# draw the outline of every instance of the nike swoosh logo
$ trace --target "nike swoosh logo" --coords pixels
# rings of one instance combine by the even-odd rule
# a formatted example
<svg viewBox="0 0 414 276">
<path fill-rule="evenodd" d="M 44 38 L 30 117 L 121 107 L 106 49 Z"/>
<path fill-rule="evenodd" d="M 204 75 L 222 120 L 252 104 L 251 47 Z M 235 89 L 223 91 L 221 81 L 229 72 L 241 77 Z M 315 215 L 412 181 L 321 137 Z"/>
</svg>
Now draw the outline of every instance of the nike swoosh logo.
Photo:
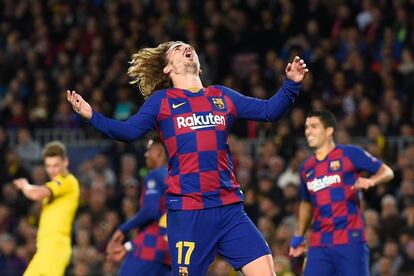
<svg viewBox="0 0 414 276">
<path fill-rule="evenodd" d="M 183 102 L 178 104 L 174 104 L 173 103 L 172 108 L 175 109 L 187 103 L 185 102 Z"/>
</svg>

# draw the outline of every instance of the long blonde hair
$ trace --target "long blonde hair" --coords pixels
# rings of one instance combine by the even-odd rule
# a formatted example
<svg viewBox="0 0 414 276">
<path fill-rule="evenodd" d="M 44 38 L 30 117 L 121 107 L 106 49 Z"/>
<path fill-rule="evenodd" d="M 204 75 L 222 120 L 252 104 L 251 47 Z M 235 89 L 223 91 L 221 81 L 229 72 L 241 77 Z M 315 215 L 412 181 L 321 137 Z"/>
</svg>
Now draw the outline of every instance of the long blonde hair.
<svg viewBox="0 0 414 276">
<path fill-rule="evenodd" d="M 145 99 L 149 97 L 156 90 L 172 87 L 172 82 L 168 75 L 164 74 L 163 70 L 167 63 L 167 50 L 173 45 L 174 41 L 170 41 L 161 44 L 154 48 L 146 48 L 140 49 L 137 53 L 133 54 L 130 63 L 131 64 L 128 70 L 128 74 L 131 79 L 130 83 L 137 85 Z"/>
</svg>

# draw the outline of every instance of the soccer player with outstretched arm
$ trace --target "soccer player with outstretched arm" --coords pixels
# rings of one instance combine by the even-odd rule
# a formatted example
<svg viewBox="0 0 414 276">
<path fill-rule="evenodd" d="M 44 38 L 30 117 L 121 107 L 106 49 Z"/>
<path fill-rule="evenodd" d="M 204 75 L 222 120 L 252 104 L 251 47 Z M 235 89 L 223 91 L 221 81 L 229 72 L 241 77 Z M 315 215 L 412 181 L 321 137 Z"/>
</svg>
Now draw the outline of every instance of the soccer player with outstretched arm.
<svg viewBox="0 0 414 276">
<path fill-rule="evenodd" d="M 294 236 L 291 242 L 290 255 L 296 257 L 301 255 L 305 252 L 304 236 L 310 225 L 309 246 L 304 272 L 305 276 L 316 275 L 320 276 L 341 275 L 348 275 L 369 276 L 369 253 L 364 234 L 364 226 L 360 202 L 361 191 L 389 181 L 393 178 L 393 171 L 386 165 L 362 149 L 352 145 L 336 145 L 333 138 L 335 133 L 336 123 L 334 115 L 328 111 L 313 111 L 308 114 L 305 124 L 305 134 L 309 147 L 314 148 L 314 154 L 304 161 L 300 168 L 301 188 L 301 200 L 298 217 L 298 221 Z M 372 174 L 369 178 L 359 176 L 362 171 Z"/>
<path fill-rule="evenodd" d="M 68 159 L 65 145 L 60 142 L 57 141 L 46 144 L 43 153 L 44 165 L 50 181 L 41 186 L 29 184 L 26 178 L 21 178 L 14 180 L 14 184 L 29 199 L 42 202 L 42 209 L 38 228 L 36 244 L 36 252 L 23 276 L 36 276 L 41 275 L 50 276 L 60 276 L 65 274 L 65 270 L 70 261 L 72 247 L 71 242 L 72 227 L 75 214 L 78 207 L 79 197 L 79 181 L 68 170 L 69 161 Z"/>
<path fill-rule="evenodd" d="M 274 275 L 273 262 L 270 249 L 263 237 L 243 210 L 243 196 L 234 174 L 231 154 L 227 142 L 227 136 L 235 119 L 244 119 L 266 121 L 275 121 L 291 107 L 299 92 L 303 78 L 308 70 L 304 61 L 297 57 L 285 68 L 287 78 L 277 93 L 268 100 L 263 100 L 247 97 L 229 88 L 218 85 L 204 87 L 200 78 L 200 64 L 194 48 L 182 42 L 166 42 L 155 48 L 143 48 L 132 56 L 131 66 L 128 71 L 133 83 L 138 85 L 141 92 L 147 99 L 138 112 L 125 122 L 110 119 L 97 112 L 75 91 L 67 91 L 67 97 L 74 110 L 89 121 L 97 129 L 111 138 L 129 142 L 140 138 L 146 133 L 154 128 L 158 131 L 167 153 L 168 161 L 167 196 L 167 229 L 169 247 L 172 255 L 172 270 L 174 275 L 204 275 L 217 252 L 237 270 L 241 270 L 246 275 Z"/>
</svg>

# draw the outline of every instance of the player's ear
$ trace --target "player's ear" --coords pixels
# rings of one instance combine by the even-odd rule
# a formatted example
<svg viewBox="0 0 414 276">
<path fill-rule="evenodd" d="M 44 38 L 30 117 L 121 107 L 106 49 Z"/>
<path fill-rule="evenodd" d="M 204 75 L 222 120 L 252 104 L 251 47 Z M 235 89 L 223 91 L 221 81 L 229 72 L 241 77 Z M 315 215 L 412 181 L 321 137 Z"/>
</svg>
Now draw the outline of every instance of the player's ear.
<svg viewBox="0 0 414 276">
<path fill-rule="evenodd" d="M 202 71 L 203 72 L 200 68 L 199 70 L 199 75 L 202 75 Z"/>
<path fill-rule="evenodd" d="M 172 69 L 170 65 L 166 65 L 163 69 L 163 73 L 166 75 L 168 75 L 170 73 Z"/>
<path fill-rule="evenodd" d="M 333 137 L 334 133 L 334 128 L 332 127 L 328 127 L 326 130 L 328 135 Z"/>
<path fill-rule="evenodd" d="M 66 157 L 63 158 L 63 163 L 65 167 L 69 167 L 69 159 Z"/>
</svg>

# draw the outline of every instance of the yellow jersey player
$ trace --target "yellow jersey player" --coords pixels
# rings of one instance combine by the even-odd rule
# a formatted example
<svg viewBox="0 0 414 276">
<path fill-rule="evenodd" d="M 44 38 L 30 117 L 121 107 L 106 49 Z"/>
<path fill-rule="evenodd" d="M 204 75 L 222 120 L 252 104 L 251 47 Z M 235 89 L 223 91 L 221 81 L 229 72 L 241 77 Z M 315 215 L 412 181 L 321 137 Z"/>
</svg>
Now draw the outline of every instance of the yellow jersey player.
<svg viewBox="0 0 414 276">
<path fill-rule="evenodd" d="M 65 145 L 58 141 L 54 141 L 46 145 L 43 151 L 43 159 L 47 173 L 51 180 L 43 185 L 32 185 L 28 183 L 27 179 L 21 178 L 14 180 L 14 184 L 21 190 L 26 197 L 32 200 L 38 201 L 42 201 L 42 209 L 40 217 L 36 246 L 36 252 L 25 272 L 23 276 L 55 276 L 64 275 L 66 267 L 69 263 L 71 255 L 71 233 L 74 217 L 78 206 L 79 196 L 79 181 L 68 170 L 69 161 L 68 159 Z"/>
</svg>

